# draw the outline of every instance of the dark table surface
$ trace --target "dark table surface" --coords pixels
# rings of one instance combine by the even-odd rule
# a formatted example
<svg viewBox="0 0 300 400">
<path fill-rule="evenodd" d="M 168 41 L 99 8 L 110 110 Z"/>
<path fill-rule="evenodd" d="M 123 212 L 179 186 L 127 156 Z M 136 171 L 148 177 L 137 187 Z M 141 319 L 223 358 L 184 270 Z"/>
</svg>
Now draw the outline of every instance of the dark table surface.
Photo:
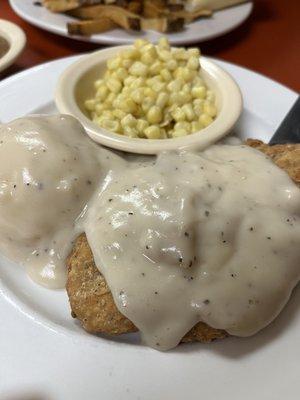
<svg viewBox="0 0 300 400">
<path fill-rule="evenodd" d="M 299 92 L 300 86 L 300 0 L 255 0 L 254 9 L 249 19 L 237 29 L 221 37 L 199 44 L 203 54 L 229 61 L 263 74 Z M 87 43 L 77 41 L 52 34 L 30 25 L 15 14 L 7 0 L 0 0 L 0 17 L 14 22 L 25 30 L 27 37 L 27 44 L 23 53 L 13 66 L 0 75 L 1 79 L 38 64 L 59 58 L 91 51 L 101 47 L 97 44 Z"/>
</svg>

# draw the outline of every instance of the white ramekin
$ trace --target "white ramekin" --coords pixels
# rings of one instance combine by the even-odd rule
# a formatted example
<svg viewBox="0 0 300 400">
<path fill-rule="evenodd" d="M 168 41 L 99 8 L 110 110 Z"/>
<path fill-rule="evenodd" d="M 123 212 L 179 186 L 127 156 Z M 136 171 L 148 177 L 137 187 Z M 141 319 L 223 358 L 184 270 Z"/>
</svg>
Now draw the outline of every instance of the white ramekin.
<svg viewBox="0 0 300 400">
<path fill-rule="evenodd" d="M 62 113 L 70 114 L 77 118 L 84 126 L 88 134 L 94 141 L 111 148 L 128 152 L 144 154 L 156 154 L 161 151 L 183 149 L 202 149 L 222 138 L 232 129 L 242 111 L 242 96 L 239 87 L 230 75 L 208 58 L 201 56 L 201 75 L 208 87 L 215 92 L 218 114 L 213 123 L 200 131 L 180 138 L 164 139 L 152 139 L 132 138 L 105 130 L 92 122 L 84 108 L 84 101 L 94 96 L 94 80 L 101 78 L 106 68 L 106 61 L 115 56 L 118 52 L 130 46 L 117 46 L 98 51 L 82 57 L 63 72 L 58 81 L 55 94 L 55 99 L 58 110 Z"/>
<path fill-rule="evenodd" d="M 9 67 L 16 59 L 22 51 L 26 43 L 26 38 L 25 34 L 22 29 L 13 23 L 2 19 L 0 19 L 0 35 L 6 39 L 9 44 L 9 49 L 5 55 L 0 58 L 0 72 Z"/>
</svg>

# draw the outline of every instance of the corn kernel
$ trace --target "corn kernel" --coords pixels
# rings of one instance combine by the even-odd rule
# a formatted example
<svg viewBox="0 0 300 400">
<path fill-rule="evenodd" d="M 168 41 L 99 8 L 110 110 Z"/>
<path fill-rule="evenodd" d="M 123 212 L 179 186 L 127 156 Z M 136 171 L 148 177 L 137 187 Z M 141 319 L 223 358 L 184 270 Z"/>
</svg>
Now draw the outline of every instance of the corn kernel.
<svg viewBox="0 0 300 400">
<path fill-rule="evenodd" d="M 206 114 L 202 114 L 199 118 L 199 122 L 205 127 L 206 127 L 212 123 L 213 121 L 213 120 L 210 116 Z"/>
<path fill-rule="evenodd" d="M 140 104 L 143 102 L 144 96 L 144 92 L 142 88 L 138 88 L 134 90 L 133 90 L 130 95 L 132 99 L 135 103 Z"/>
<path fill-rule="evenodd" d="M 127 70 L 123 67 L 121 67 L 116 70 L 116 75 L 119 80 L 124 81 L 124 80 L 128 75 Z"/>
<path fill-rule="evenodd" d="M 180 121 L 184 121 L 186 118 L 185 112 L 180 107 L 176 107 L 176 108 L 171 114 L 175 121 L 180 122 Z"/>
<path fill-rule="evenodd" d="M 112 111 L 114 117 L 120 120 L 126 116 L 127 114 L 123 111 L 119 109 L 115 109 L 114 111 L 113 109 L 113 113 Z"/>
<path fill-rule="evenodd" d="M 187 63 L 187 67 L 190 69 L 194 70 L 198 70 L 200 68 L 200 64 L 199 59 L 198 57 L 193 56 L 191 57 L 190 57 Z"/>
<path fill-rule="evenodd" d="M 100 116 L 105 109 L 105 107 L 101 102 L 100 104 L 96 104 L 95 107 L 95 111 L 97 116 Z"/>
<path fill-rule="evenodd" d="M 157 105 L 156 107 L 155 105 L 151 107 L 147 113 L 147 119 L 150 124 L 158 124 L 162 119 L 162 114 L 161 110 Z"/>
<path fill-rule="evenodd" d="M 184 104 L 182 107 L 182 111 L 183 111 L 185 115 L 187 120 L 189 121 L 193 121 L 195 118 L 195 114 L 193 109 L 192 104 L 188 103 L 190 104 Z"/>
<path fill-rule="evenodd" d="M 105 101 L 105 102 L 110 104 L 111 106 L 112 104 L 116 98 L 117 97 L 115 93 L 111 92 L 107 97 Z"/>
<path fill-rule="evenodd" d="M 148 52 L 146 52 L 142 54 L 141 58 L 141 62 L 147 65 L 150 65 L 154 63 L 155 62 L 155 58 Z"/>
<path fill-rule="evenodd" d="M 165 68 L 161 70 L 160 74 L 163 79 L 167 82 L 171 81 L 172 79 L 172 75 L 168 69 Z"/>
<path fill-rule="evenodd" d="M 107 66 L 108 70 L 115 70 L 119 68 L 120 66 L 121 68 L 121 61 L 122 63 L 121 57 L 117 57 L 113 58 L 107 61 Z"/>
<path fill-rule="evenodd" d="M 155 91 L 150 87 L 146 87 L 144 90 L 144 96 L 148 97 L 152 99 L 154 105 L 154 101 L 156 100 L 157 95 Z"/>
<path fill-rule="evenodd" d="M 145 114 L 149 111 L 149 110 L 155 103 L 155 102 L 152 98 L 148 97 L 145 97 L 142 103 L 142 109 Z"/>
<path fill-rule="evenodd" d="M 89 99 L 91 100 L 86 100 L 85 103 L 85 108 L 89 111 L 94 111 L 95 109 L 95 107 L 96 103 L 94 99 Z"/>
<path fill-rule="evenodd" d="M 132 48 L 124 50 L 123 51 L 121 54 L 121 57 L 125 59 L 129 59 L 134 60 L 138 58 L 140 54 L 139 50 L 135 48 Z"/>
<path fill-rule="evenodd" d="M 183 129 L 187 132 L 185 133 L 190 133 L 191 127 L 190 123 L 185 121 L 181 121 L 183 122 L 178 122 L 174 125 L 174 129 L 175 131 L 178 130 Z"/>
<path fill-rule="evenodd" d="M 182 75 L 181 77 L 186 81 L 184 82 L 188 82 L 192 81 L 192 80 L 195 76 L 195 71 L 192 70 L 186 67 L 185 67 L 183 68 L 182 69 Z"/>
<path fill-rule="evenodd" d="M 213 104 L 209 103 L 204 103 L 203 109 L 204 113 L 210 116 L 211 117 L 215 117 L 217 113 L 217 109 L 216 108 Z"/>
<path fill-rule="evenodd" d="M 144 54 L 148 53 L 147 54 L 150 56 L 155 59 L 156 57 L 157 59 L 157 52 L 156 47 L 151 43 L 149 43 L 142 48 L 142 53 Z"/>
<path fill-rule="evenodd" d="M 200 50 L 197 48 L 191 48 L 187 50 L 188 55 L 189 57 L 193 57 L 193 56 L 198 58 L 199 60 L 200 54 Z"/>
<path fill-rule="evenodd" d="M 122 85 L 120 81 L 116 79 L 112 78 L 111 78 L 107 80 L 107 84 L 106 82 L 108 88 L 111 92 L 118 93 L 121 91 L 122 87 Z"/>
<path fill-rule="evenodd" d="M 129 71 L 132 75 L 139 76 L 146 76 L 148 72 L 148 67 L 141 62 L 139 61 L 135 61 L 130 68 Z"/>
<path fill-rule="evenodd" d="M 100 126 L 107 130 L 118 133 L 120 130 L 120 123 L 118 121 L 114 120 L 106 119 L 106 118 L 101 121 Z"/>
<path fill-rule="evenodd" d="M 148 43 L 146 40 L 142 39 L 138 39 L 134 42 L 134 46 L 138 49 L 140 49 Z"/>
<path fill-rule="evenodd" d="M 167 85 L 167 89 L 171 92 L 176 92 L 180 91 L 184 83 L 185 82 L 181 79 L 176 79 L 172 81 Z"/>
<path fill-rule="evenodd" d="M 176 95 L 177 100 L 177 104 L 182 105 L 183 105 L 190 102 L 191 100 L 192 99 L 190 94 L 183 91 L 179 91 Z"/>
<path fill-rule="evenodd" d="M 155 125 L 152 125 L 147 128 L 146 128 L 144 132 L 145 136 L 149 139 L 159 139 L 161 134 L 160 133 L 160 129 L 159 127 Z"/>
<path fill-rule="evenodd" d="M 160 50 L 158 53 L 159 59 L 163 61 L 168 61 L 171 57 L 171 52 L 167 50 Z"/>
<path fill-rule="evenodd" d="M 132 65 L 133 64 L 133 60 L 129 59 L 123 59 L 121 63 L 121 66 L 128 70 Z"/>
<path fill-rule="evenodd" d="M 167 93 L 165 92 L 160 92 L 158 96 L 156 101 L 156 105 L 162 109 L 165 107 L 168 101 L 169 97 Z"/>
<path fill-rule="evenodd" d="M 129 86 L 135 81 L 136 77 L 130 76 L 131 75 L 127 76 L 124 80 L 124 85 L 128 87 Z"/>
<path fill-rule="evenodd" d="M 121 102 L 119 108 L 125 112 L 128 113 L 132 113 L 136 112 L 137 107 L 135 103 L 131 98 L 127 98 L 127 99 Z"/>
<path fill-rule="evenodd" d="M 165 65 L 167 69 L 171 71 L 175 71 L 177 69 L 178 65 L 177 61 L 175 59 L 171 59 L 167 61 Z"/>
<path fill-rule="evenodd" d="M 178 94 L 175 92 L 171 92 L 173 93 L 170 93 L 169 99 L 167 104 L 170 106 L 177 105 L 178 105 Z"/>
<path fill-rule="evenodd" d="M 197 132 L 203 128 L 203 125 L 198 121 L 195 121 L 191 122 L 191 132 L 193 133 Z"/>
<path fill-rule="evenodd" d="M 150 66 L 149 71 L 151 75 L 154 75 L 159 74 L 162 68 L 162 66 L 161 62 L 157 61 L 156 61 Z"/>
<path fill-rule="evenodd" d="M 108 90 L 107 86 L 102 85 L 102 86 L 99 87 L 96 93 L 96 99 L 100 99 L 98 100 L 102 101 L 106 98 L 108 94 Z"/>
<path fill-rule="evenodd" d="M 126 127 L 126 126 L 131 128 L 136 126 L 137 121 L 135 117 L 131 114 L 127 114 L 123 119 L 122 117 L 121 124 L 123 128 Z"/>
<path fill-rule="evenodd" d="M 158 41 L 158 46 L 159 48 L 168 50 L 170 49 L 170 45 L 168 39 L 165 37 L 161 37 Z"/>
<path fill-rule="evenodd" d="M 145 84 L 145 79 L 141 77 L 136 78 L 130 85 L 130 88 L 133 89 L 139 88 L 144 86 Z"/>
<path fill-rule="evenodd" d="M 206 88 L 203 86 L 198 86 L 200 87 L 196 86 L 198 87 L 193 87 L 191 91 L 192 97 L 195 98 L 204 99 L 206 95 Z"/>
<path fill-rule="evenodd" d="M 172 137 L 176 138 L 177 137 L 182 137 L 187 136 L 188 133 L 187 133 L 185 129 L 177 129 L 172 132 Z"/>
<path fill-rule="evenodd" d="M 162 82 L 156 81 L 154 83 L 153 81 L 152 88 L 153 90 L 158 93 L 165 90 L 166 86 L 166 84 Z"/>
<path fill-rule="evenodd" d="M 123 131 L 124 135 L 128 136 L 129 137 L 134 138 L 138 137 L 138 132 L 136 128 L 132 128 L 127 126 L 123 128 Z"/>
<path fill-rule="evenodd" d="M 140 133 L 144 133 L 145 129 L 149 126 L 149 124 L 146 120 L 142 119 L 138 119 L 137 122 L 136 127 L 139 132 Z"/>
<path fill-rule="evenodd" d="M 173 55 L 176 60 L 186 60 L 187 58 L 188 57 L 184 48 L 177 48 L 172 51 L 172 53 Z"/>
</svg>

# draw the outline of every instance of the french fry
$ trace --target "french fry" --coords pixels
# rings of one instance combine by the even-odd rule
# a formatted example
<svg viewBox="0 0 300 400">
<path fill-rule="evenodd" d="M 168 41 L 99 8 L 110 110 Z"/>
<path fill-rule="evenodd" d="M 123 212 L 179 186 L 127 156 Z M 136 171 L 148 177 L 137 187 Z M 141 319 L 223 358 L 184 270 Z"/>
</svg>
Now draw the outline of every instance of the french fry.
<svg viewBox="0 0 300 400">
<path fill-rule="evenodd" d="M 242 3 L 248 2 L 250 0 L 187 0 L 186 3 L 186 10 L 191 12 L 194 11 L 202 10 L 204 9 L 214 11 L 220 10 L 234 6 L 235 6 Z"/>
<path fill-rule="evenodd" d="M 68 23 L 67 27 L 68 29 L 68 33 L 71 35 L 76 35 L 89 36 L 93 34 L 105 32 L 112 29 L 116 28 L 116 24 L 108 18 L 99 18 L 101 19 L 88 20 Z"/>
<path fill-rule="evenodd" d="M 117 6 L 101 5 L 95 6 L 81 7 L 74 10 L 71 10 L 69 14 L 75 17 L 82 19 L 94 19 L 107 18 L 114 22 L 117 25 L 127 30 L 134 30 L 138 31 L 141 30 L 141 25 L 139 16 L 127 10 Z"/>
<path fill-rule="evenodd" d="M 130 1 L 126 7 L 128 11 L 135 14 L 142 15 L 143 13 L 143 3 L 140 1 Z"/>
<path fill-rule="evenodd" d="M 168 8 L 160 6 L 154 2 L 149 1 L 145 1 L 144 3 L 143 16 L 146 18 L 160 18 L 169 15 L 170 12 Z"/>
<path fill-rule="evenodd" d="M 42 0 L 42 4 L 48 9 L 52 12 L 65 12 L 79 7 L 83 5 L 85 5 L 98 4 L 102 2 L 102 0 Z"/>
<path fill-rule="evenodd" d="M 183 18 L 185 21 L 185 23 L 189 23 L 193 21 L 202 17 L 204 18 L 207 17 L 211 17 L 212 15 L 212 11 L 210 10 L 200 10 L 192 12 L 187 12 L 189 11 L 181 10 L 183 11 L 179 11 L 172 13 L 172 16 L 176 18 Z"/>
</svg>

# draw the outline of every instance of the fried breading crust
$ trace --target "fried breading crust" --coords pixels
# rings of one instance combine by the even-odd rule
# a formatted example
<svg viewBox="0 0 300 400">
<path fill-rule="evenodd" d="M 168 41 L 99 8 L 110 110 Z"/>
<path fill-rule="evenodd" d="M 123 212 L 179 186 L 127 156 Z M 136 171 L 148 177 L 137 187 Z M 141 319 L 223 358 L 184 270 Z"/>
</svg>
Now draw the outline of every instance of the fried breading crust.
<svg viewBox="0 0 300 400">
<path fill-rule="evenodd" d="M 246 144 L 264 153 L 269 156 L 276 165 L 287 172 L 293 181 L 298 185 L 300 184 L 300 144 L 285 144 L 275 145 L 271 146 L 266 144 L 259 140 L 251 139 L 246 140 Z"/>
<path fill-rule="evenodd" d="M 81 234 L 78 238 L 70 255 L 67 260 L 68 276 L 66 288 L 68 294 L 73 317 L 78 319 L 85 330 L 91 333 L 102 333 L 115 335 L 138 331 L 133 323 L 120 313 L 115 304 L 109 288 L 103 276 L 96 267 L 91 250 L 88 244 L 85 234 Z M 269 146 L 260 141 L 251 139 L 247 141 L 248 145 L 261 151 L 268 155 L 280 168 L 284 169 L 297 184 L 300 184 L 300 145 L 283 145 Z M 198 341 L 207 343 L 215 339 L 219 339 L 229 336 L 225 331 L 213 328 L 200 321 L 196 326 L 183 337 L 182 342 L 187 342 Z"/>
</svg>

